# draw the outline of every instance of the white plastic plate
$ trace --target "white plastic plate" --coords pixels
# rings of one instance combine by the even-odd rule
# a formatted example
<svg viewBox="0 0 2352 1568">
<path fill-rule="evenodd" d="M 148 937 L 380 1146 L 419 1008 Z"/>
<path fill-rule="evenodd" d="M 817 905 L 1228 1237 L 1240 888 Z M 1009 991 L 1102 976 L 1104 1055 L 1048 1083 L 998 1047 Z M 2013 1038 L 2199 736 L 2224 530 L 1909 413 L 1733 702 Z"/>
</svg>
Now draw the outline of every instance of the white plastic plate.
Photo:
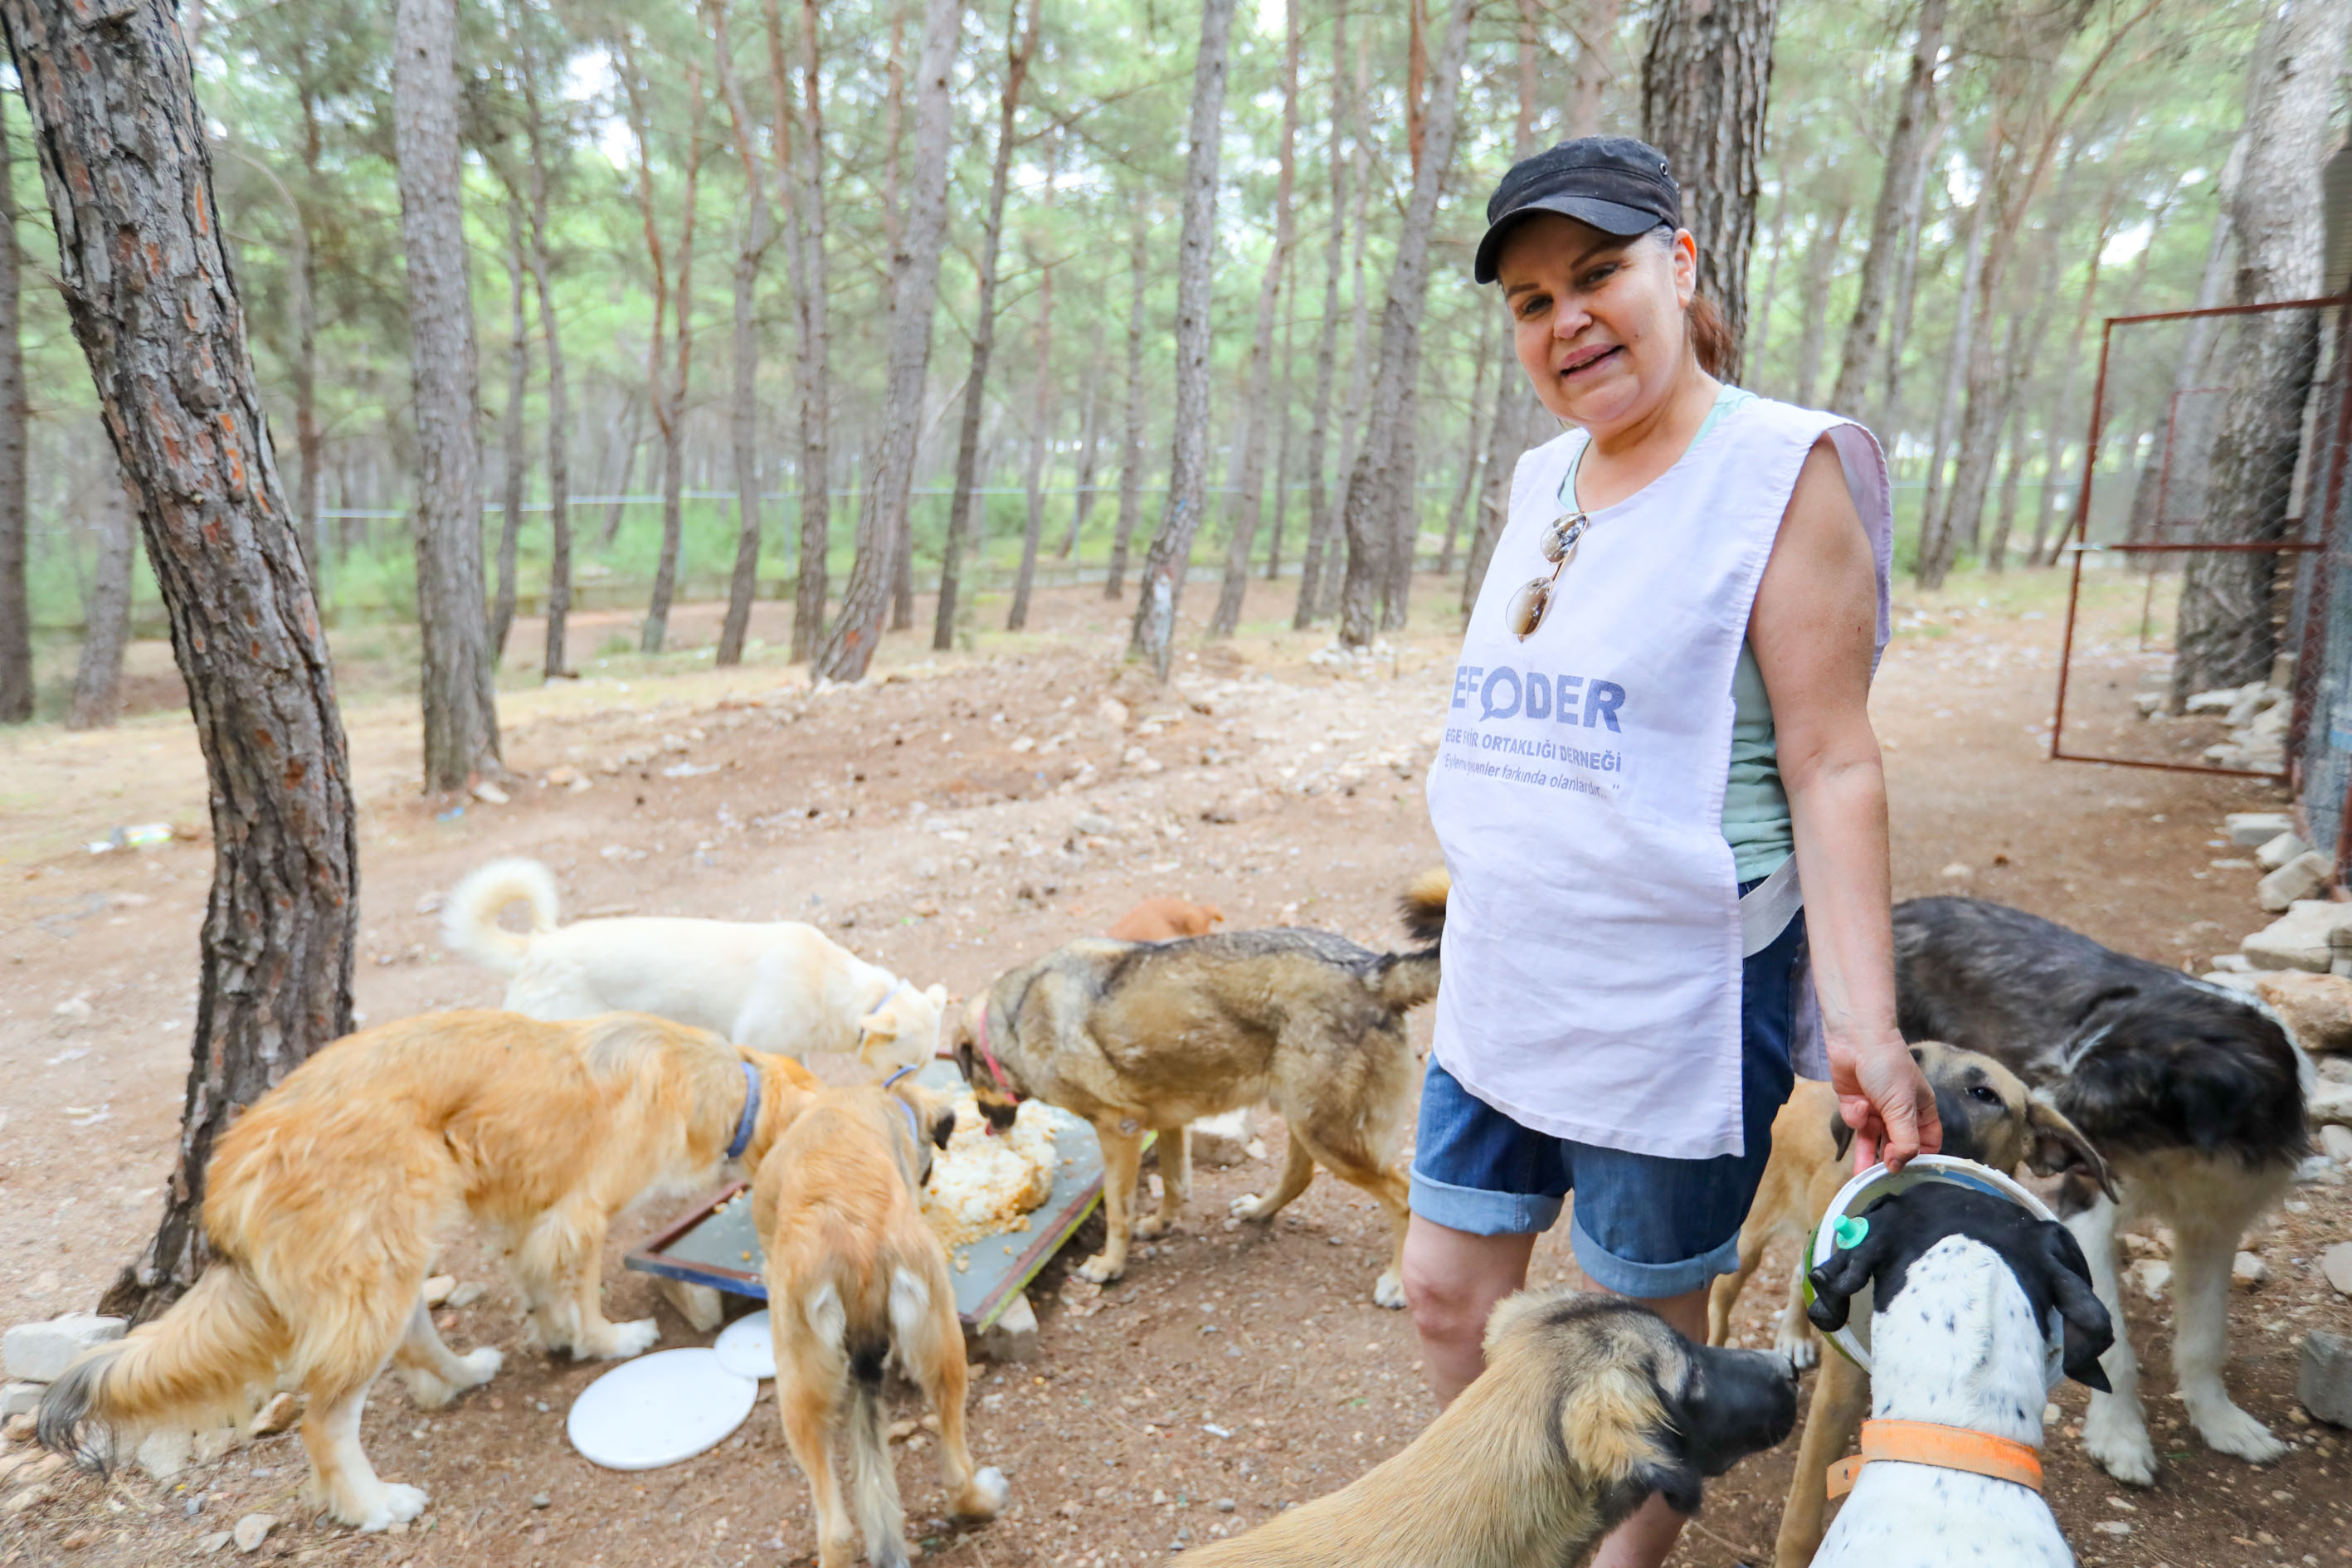
<svg viewBox="0 0 2352 1568">
<path fill-rule="evenodd" d="M 646 1470 L 677 1463 L 710 1448 L 730 1436 L 750 1414 L 758 1394 L 757 1381 L 729 1370 L 714 1349 L 687 1348 L 652 1353 L 621 1364 L 588 1386 L 573 1403 L 567 1418 L 567 1435 L 577 1450 L 593 1463 L 617 1471 Z"/>
<path fill-rule="evenodd" d="M 1859 1215 L 1878 1198 L 1927 1182 L 1944 1182 L 1990 1193 L 2019 1205 L 2042 1220 L 2055 1222 L 2055 1215 L 2035 1194 L 2004 1173 L 1966 1159 L 1925 1153 L 1907 1163 L 1903 1172 L 1891 1174 L 1882 1162 L 1855 1175 L 1839 1192 L 1827 1207 L 1804 1259 L 1804 1299 L 1809 1307 L 1814 1298 L 1809 1273 L 1835 1252 L 1835 1226 L 1843 1216 Z M 1847 1326 L 1826 1337 L 1835 1348 L 1867 1373 L 1871 1368 L 1869 1340 L 1874 1290 L 1867 1284 L 1851 1299 Z M 2053 1307 L 2044 1331 L 2050 1346 L 2046 1367 L 2047 1386 L 2053 1389 L 2064 1381 L 2063 1324 Z"/>
<path fill-rule="evenodd" d="M 776 1375 L 770 1311 L 762 1310 L 741 1318 L 728 1325 L 719 1334 L 713 1346 L 722 1363 L 731 1372 L 747 1378 L 770 1379 Z"/>
</svg>

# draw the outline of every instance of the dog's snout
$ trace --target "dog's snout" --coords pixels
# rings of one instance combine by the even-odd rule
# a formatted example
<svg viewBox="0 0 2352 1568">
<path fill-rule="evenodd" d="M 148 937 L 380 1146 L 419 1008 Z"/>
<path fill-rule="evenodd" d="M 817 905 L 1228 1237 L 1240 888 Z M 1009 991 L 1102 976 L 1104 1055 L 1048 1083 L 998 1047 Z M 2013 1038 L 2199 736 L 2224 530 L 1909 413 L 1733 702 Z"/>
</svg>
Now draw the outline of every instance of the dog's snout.
<svg viewBox="0 0 2352 1568">
<path fill-rule="evenodd" d="M 1790 1433 L 1796 1421 L 1798 1384 L 1796 1371 L 1789 1357 L 1780 1352 L 1694 1348 L 1700 1375 L 1687 1403 L 1690 1457 L 1704 1476 L 1719 1476 L 1743 1458 L 1777 1445 Z"/>
</svg>

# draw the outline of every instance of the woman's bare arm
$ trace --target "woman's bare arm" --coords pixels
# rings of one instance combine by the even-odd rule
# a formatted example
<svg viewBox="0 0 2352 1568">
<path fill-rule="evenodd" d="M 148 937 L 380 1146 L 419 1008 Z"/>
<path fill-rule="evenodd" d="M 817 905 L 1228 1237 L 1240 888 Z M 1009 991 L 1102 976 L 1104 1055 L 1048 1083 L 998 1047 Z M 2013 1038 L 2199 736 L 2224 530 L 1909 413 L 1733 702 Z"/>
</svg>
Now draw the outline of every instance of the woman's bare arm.
<svg viewBox="0 0 2352 1568">
<path fill-rule="evenodd" d="M 1842 1117 L 1855 1131 L 1856 1169 L 1884 1157 L 1892 1167 L 1941 1146 L 1941 1131 L 1933 1097 L 1897 1030 L 1892 959 L 1886 795 L 1881 756 L 1867 712 L 1877 605 L 1874 557 L 1831 442 L 1825 437 L 1814 447 L 1801 471 L 1752 608 L 1748 635 L 1774 712 L 1780 773 L 1790 801 L 1813 973 Z"/>
</svg>

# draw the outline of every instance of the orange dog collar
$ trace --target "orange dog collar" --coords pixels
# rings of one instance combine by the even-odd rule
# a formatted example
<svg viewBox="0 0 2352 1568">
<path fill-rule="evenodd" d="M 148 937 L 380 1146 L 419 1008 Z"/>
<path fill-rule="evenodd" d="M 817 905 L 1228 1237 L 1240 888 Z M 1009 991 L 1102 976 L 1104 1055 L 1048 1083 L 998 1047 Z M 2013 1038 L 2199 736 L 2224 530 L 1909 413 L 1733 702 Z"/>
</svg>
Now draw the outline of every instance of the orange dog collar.
<svg viewBox="0 0 2352 1568">
<path fill-rule="evenodd" d="M 1959 1427 L 1908 1420 L 1872 1419 L 1861 1424 L 1860 1454 L 1832 1463 L 1826 1475 L 1827 1495 L 1832 1500 L 1851 1491 L 1862 1468 L 1874 1461 L 1887 1460 L 1918 1464 L 1985 1476 L 2019 1484 L 2039 1493 L 2042 1489 L 2042 1468 L 2037 1450 L 2027 1444 Z"/>
</svg>

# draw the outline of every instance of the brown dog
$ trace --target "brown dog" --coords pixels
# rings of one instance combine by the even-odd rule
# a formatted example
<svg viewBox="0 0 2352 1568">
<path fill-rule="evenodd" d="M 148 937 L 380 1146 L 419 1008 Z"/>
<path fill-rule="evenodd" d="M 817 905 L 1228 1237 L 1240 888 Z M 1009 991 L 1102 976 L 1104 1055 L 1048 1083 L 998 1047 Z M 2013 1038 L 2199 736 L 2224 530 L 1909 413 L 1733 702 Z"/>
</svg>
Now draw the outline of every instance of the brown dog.
<svg viewBox="0 0 2352 1568">
<path fill-rule="evenodd" d="M 1557 1288 L 1519 1292 L 1496 1306 L 1485 1331 L 1486 1371 L 1406 1448 L 1344 1489 L 1283 1513 L 1237 1539 L 1185 1554 L 1206 1568 L 1557 1568 L 1586 1563 L 1595 1544 L 1654 1493 L 1685 1514 L 1697 1510 L 1703 1480 L 1785 1437 L 1795 1417 L 1795 1378 L 1783 1359 L 1769 1352 L 1695 1347 L 1644 1307 L 1612 1297 Z"/>
<path fill-rule="evenodd" d="M 1160 942 L 1209 934 L 1225 918 L 1218 908 L 1171 897 L 1157 897 L 1146 900 L 1129 910 L 1108 928 L 1105 935 L 1115 940 L 1133 942 Z"/>
<path fill-rule="evenodd" d="M 1847 1157 L 1853 1135 L 1839 1115 L 1834 1091 L 1825 1082 L 1800 1082 L 1774 1121 L 1771 1155 L 1739 1238 L 1739 1268 L 1714 1282 L 1709 1305 L 1709 1343 L 1726 1343 L 1732 1308 L 1775 1237 L 1794 1237 L 1800 1253 L 1776 1335 L 1776 1347 L 1800 1367 L 1811 1364 L 1815 1354 L 1802 1290 L 1804 1251 L 1831 1201 L 1853 1173 Z M 2104 1161 L 2063 1113 L 2031 1095 L 2021 1079 L 1993 1058 L 1930 1040 L 1910 1047 L 1933 1091 L 1944 1134 L 1942 1152 L 2009 1173 L 2023 1163 L 2041 1174 L 2079 1170 L 2105 1187 L 2109 1176 Z M 1825 1471 L 1852 1445 L 1868 1405 L 1869 1377 L 1841 1353 L 1823 1356 L 1776 1547 L 1776 1568 L 1801 1568 L 1811 1561 L 1822 1541 L 1826 1503 Z"/>
<path fill-rule="evenodd" d="M 853 1517 L 874 1568 L 901 1568 L 908 1562 L 900 1504 L 882 1415 L 883 1377 L 893 1363 L 920 1386 L 939 1415 L 941 1474 L 953 1512 L 968 1518 L 993 1519 L 1007 1500 L 1007 1483 L 994 1468 L 974 1470 L 963 1430 L 967 1371 L 952 1281 L 944 1250 L 921 1215 L 919 1193 L 929 1175 L 932 1147 L 946 1147 L 956 1122 L 947 1100 L 903 1080 L 887 1089 L 862 1087 L 826 1090 L 814 1098 L 763 1161 L 753 1188 L 753 1218 L 762 1239 L 782 1433 L 809 1484 L 817 1523 L 820 1568 L 845 1568 L 855 1556 Z M 850 1506 L 845 1511 L 833 1460 L 833 1437 L 844 1426 L 850 1458 Z"/>
<path fill-rule="evenodd" d="M 366 1394 L 387 1361 L 397 1366 L 419 1405 L 435 1409 L 499 1371 L 500 1352 L 488 1347 L 458 1358 L 441 1342 L 421 1289 L 452 1223 L 467 1213 L 499 1233 L 536 1341 L 580 1358 L 636 1355 L 658 1337 L 653 1320 L 613 1325 L 600 1307 L 601 1255 L 610 1219 L 636 1199 L 708 1187 L 730 1162 L 755 1164 L 819 1083 L 794 1061 L 745 1051 L 704 1031 L 635 1014 L 547 1024 L 506 1012 L 436 1014 L 373 1028 L 331 1044 L 298 1068 L 233 1124 L 208 1166 L 203 1221 L 216 1258 L 192 1290 L 159 1319 L 77 1361 L 42 1398 L 37 1427 L 44 1445 L 99 1461 L 94 1428 L 122 1432 L 237 1415 L 256 1389 L 299 1388 L 310 1395 L 301 1428 L 317 1503 L 342 1522 L 373 1531 L 415 1518 L 428 1500 L 420 1489 L 381 1482 L 359 1444 Z"/>
</svg>

